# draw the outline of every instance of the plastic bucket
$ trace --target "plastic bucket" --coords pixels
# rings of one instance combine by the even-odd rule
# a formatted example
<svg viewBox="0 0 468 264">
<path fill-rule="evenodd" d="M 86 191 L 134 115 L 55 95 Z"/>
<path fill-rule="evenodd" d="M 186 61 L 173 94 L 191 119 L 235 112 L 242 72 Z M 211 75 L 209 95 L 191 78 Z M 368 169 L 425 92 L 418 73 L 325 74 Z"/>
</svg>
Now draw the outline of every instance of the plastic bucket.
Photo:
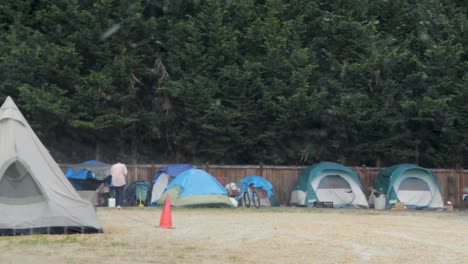
<svg viewBox="0 0 468 264">
<path fill-rule="evenodd" d="M 109 198 L 108 201 L 108 207 L 115 207 L 116 203 L 116 202 L 115 198 Z"/>
<path fill-rule="evenodd" d="M 375 201 L 374 208 L 377 210 L 385 210 L 386 206 L 386 196 L 385 194 L 381 194 L 377 196 L 375 196 Z"/>
</svg>

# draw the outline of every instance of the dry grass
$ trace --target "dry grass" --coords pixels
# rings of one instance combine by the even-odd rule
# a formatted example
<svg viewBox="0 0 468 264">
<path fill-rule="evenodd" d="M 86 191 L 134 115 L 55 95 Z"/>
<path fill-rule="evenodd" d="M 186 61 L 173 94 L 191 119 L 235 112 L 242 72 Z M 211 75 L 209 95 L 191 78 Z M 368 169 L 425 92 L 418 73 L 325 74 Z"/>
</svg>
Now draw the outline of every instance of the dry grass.
<svg viewBox="0 0 468 264">
<path fill-rule="evenodd" d="M 466 263 L 468 259 L 468 213 L 462 212 L 449 213 L 445 212 L 350 210 L 290 208 L 267 209 L 173 209 L 172 214 L 174 230 L 154 228 L 159 222 L 161 208 L 131 208 L 120 210 L 99 207 L 98 214 L 105 230 L 105 234 L 83 235 L 38 235 L 18 237 L 0 237 L 0 263 L 198 263 L 394 263 Z"/>
</svg>

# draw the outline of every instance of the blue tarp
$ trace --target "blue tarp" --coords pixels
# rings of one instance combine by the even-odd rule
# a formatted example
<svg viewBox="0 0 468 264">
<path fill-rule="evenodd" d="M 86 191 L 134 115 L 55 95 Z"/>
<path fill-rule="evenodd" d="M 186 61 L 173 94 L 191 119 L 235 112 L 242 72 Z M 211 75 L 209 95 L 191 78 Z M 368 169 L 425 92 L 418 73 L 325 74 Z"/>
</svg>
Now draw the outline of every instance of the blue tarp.
<svg viewBox="0 0 468 264">
<path fill-rule="evenodd" d="M 268 197 L 271 197 L 273 194 L 273 187 L 271 183 L 263 177 L 255 175 L 249 175 L 240 180 L 241 193 L 244 193 L 247 189 L 248 186 L 252 184 L 254 188 L 263 188 L 267 193 Z"/>
<path fill-rule="evenodd" d="M 65 173 L 65 176 L 70 179 L 84 180 L 89 179 L 95 179 L 95 177 L 94 173 L 90 170 L 85 168 L 81 169 L 84 165 L 90 165 L 101 164 L 103 163 L 97 160 L 90 160 L 80 164 L 77 166 L 72 167 L 68 167 Z"/>
<path fill-rule="evenodd" d="M 68 167 L 66 171 L 65 175 L 69 180 L 76 190 L 96 190 L 100 184 L 104 181 L 110 181 L 111 177 L 109 177 L 110 171 L 112 165 L 101 162 L 97 160 L 90 160 L 85 162 Z"/>
<path fill-rule="evenodd" d="M 167 186 L 166 191 L 176 186 L 181 186 L 181 191 L 178 196 L 180 197 L 192 195 L 197 195 L 216 194 L 227 195 L 227 191 L 213 176 L 206 172 L 202 170 L 198 169 L 190 169 L 180 174 Z"/>
<path fill-rule="evenodd" d="M 178 176 L 180 174 L 185 171 L 193 168 L 194 167 L 190 164 L 169 164 L 158 171 L 155 175 L 152 181 L 152 184 L 154 184 L 162 173 L 166 173 L 171 176 L 174 177 Z"/>
</svg>

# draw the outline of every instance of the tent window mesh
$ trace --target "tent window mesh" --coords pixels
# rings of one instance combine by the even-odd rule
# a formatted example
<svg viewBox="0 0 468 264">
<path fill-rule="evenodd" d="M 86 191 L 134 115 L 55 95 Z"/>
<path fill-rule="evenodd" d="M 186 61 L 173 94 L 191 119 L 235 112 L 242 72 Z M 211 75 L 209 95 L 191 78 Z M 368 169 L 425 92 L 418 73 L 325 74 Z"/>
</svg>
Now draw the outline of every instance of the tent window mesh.
<svg viewBox="0 0 468 264">
<path fill-rule="evenodd" d="M 421 191 L 429 191 L 429 187 L 426 182 L 418 178 L 408 178 L 404 180 L 400 183 L 399 190 Z"/>
<path fill-rule="evenodd" d="M 2 175 L 0 175 L 0 203 L 13 204 L 27 204 L 39 202 L 45 200 L 45 197 L 42 192 L 38 185 L 29 171 L 20 161 L 16 160 L 16 161 L 9 165 Z"/>
<path fill-rule="evenodd" d="M 348 182 L 341 177 L 339 176 L 327 176 L 322 179 L 318 188 L 321 189 L 349 189 L 351 188 Z"/>
</svg>

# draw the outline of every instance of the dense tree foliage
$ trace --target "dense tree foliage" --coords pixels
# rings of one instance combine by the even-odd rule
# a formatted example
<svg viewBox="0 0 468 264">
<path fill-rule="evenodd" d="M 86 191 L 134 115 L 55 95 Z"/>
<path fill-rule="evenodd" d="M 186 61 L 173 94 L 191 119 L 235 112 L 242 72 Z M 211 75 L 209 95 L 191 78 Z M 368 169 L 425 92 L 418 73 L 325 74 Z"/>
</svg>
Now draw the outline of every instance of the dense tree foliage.
<svg viewBox="0 0 468 264">
<path fill-rule="evenodd" d="M 409 162 L 431 167 L 468 167 L 468 7 L 464 1 L 452 0 L 337 1 L 261 0 L 222 1 L 216 0 L 113 0 L 27 1 L 3 0 L 0 7 L 0 101 L 9 95 L 15 99 L 40 137 L 61 162 L 76 162 L 97 157 L 110 162 L 121 159 L 127 162 L 156 162 L 308 164 L 321 160 L 339 161 L 349 165 L 383 166 L 399 162 Z"/>
</svg>

